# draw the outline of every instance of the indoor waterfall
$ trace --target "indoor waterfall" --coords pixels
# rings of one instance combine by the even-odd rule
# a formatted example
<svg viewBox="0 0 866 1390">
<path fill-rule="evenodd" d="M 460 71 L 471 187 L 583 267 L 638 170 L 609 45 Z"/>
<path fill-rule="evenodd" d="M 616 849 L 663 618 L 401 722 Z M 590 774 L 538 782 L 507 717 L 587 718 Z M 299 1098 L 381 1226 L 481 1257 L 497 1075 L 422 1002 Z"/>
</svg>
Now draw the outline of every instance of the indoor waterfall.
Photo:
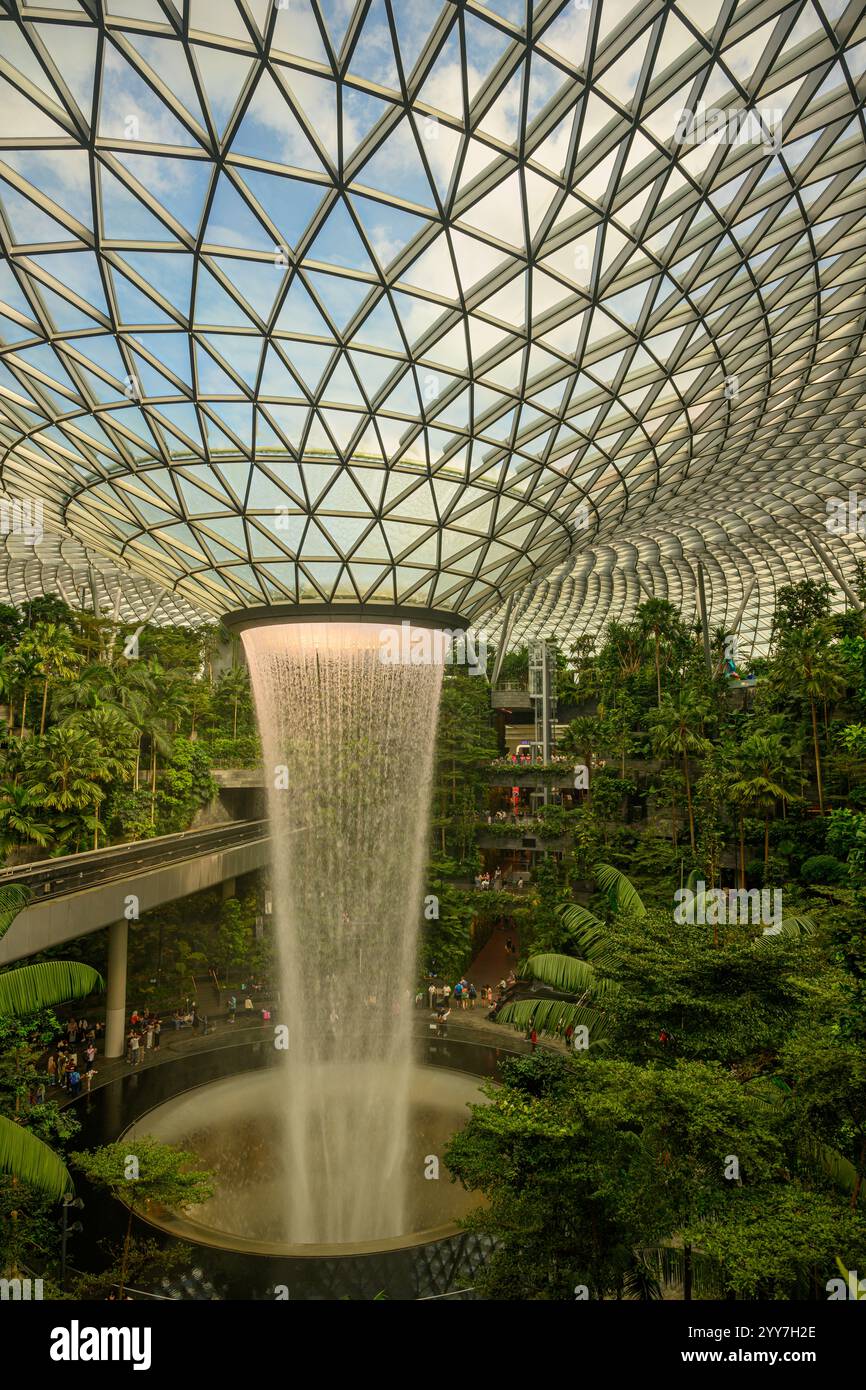
<svg viewBox="0 0 866 1390">
<path fill-rule="evenodd" d="M 273 912 L 279 953 L 280 1003 L 273 1022 L 288 1025 L 282 1112 L 286 1228 L 293 1243 L 354 1242 L 398 1235 L 405 1229 L 413 987 L 422 903 L 434 745 L 444 654 L 432 629 L 343 621 L 266 623 L 243 630 L 261 736 L 272 833 Z"/>
</svg>

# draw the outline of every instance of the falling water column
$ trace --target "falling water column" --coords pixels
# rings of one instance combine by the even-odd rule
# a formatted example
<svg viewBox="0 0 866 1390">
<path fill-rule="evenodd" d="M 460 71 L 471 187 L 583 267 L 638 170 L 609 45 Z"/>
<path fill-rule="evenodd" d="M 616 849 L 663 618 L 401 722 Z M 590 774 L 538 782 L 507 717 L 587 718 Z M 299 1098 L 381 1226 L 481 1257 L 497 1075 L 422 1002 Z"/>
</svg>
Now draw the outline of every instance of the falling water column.
<svg viewBox="0 0 866 1390">
<path fill-rule="evenodd" d="M 293 622 L 247 627 L 242 631 L 262 738 L 273 842 L 274 911 L 280 962 L 281 1002 L 278 1017 L 290 1030 L 280 1121 L 284 1128 L 286 1238 L 293 1243 L 350 1242 L 400 1235 L 405 1231 L 412 992 L 421 909 L 436 721 L 444 655 L 440 635 L 427 628 L 404 629 L 370 622 Z"/>
</svg>

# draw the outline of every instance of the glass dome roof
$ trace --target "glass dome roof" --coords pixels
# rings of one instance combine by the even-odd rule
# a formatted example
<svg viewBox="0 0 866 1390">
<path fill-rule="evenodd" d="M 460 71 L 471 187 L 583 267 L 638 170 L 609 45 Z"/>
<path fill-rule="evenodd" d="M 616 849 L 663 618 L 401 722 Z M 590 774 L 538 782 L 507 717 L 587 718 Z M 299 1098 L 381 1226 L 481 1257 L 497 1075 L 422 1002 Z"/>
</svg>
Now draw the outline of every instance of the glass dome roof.
<svg viewBox="0 0 866 1390">
<path fill-rule="evenodd" d="M 514 593 L 521 621 L 565 637 L 624 613 L 649 591 L 693 601 L 696 557 L 705 561 L 714 619 L 736 610 L 748 585 L 756 639 L 778 584 L 848 562 L 863 542 L 826 533 L 826 501 L 863 482 L 865 21 L 860 0 L 639 0 L 290 0 L 120 0 L 0 5 L 0 482 L 6 497 L 42 498 L 57 527 L 211 614 L 269 602 L 411 603 L 491 619 Z"/>
</svg>

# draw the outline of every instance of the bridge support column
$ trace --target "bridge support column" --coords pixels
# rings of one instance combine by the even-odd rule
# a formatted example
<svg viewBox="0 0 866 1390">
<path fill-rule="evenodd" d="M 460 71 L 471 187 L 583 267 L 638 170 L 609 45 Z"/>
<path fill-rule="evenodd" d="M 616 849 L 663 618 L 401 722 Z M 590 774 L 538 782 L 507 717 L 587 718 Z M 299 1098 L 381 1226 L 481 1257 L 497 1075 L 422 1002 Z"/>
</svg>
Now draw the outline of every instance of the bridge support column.
<svg viewBox="0 0 866 1390">
<path fill-rule="evenodd" d="M 222 900 L 226 900 L 236 896 L 236 878 L 230 878 L 224 880 L 221 887 L 221 892 Z"/>
<path fill-rule="evenodd" d="M 128 937 L 129 923 L 125 918 L 110 924 L 108 949 L 105 1054 L 107 1058 L 124 1056 L 125 1052 L 127 964 Z"/>
</svg>

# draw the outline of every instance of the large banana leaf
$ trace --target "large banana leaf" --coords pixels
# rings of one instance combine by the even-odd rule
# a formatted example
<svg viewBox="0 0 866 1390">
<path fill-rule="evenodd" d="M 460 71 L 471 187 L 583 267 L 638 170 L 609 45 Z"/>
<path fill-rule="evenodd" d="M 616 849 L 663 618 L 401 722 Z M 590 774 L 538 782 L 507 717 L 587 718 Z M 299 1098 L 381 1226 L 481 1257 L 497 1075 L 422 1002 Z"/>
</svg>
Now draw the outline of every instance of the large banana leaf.
<svg viewBox="0 0 866 1390">
<path fill-rule="evenodd" d="M 565 926 L 572 931 L 579 931 L 589 928 L 603 931 L 603 924 L 597 916 L 587 909 L 577 904 L 567 904 L 560 908 L 560 915 Z"/>
<path fill-rule="evenodd" d="M 628 913 L 639 918 L 645 917 L 647 910 L 638 893 L 627 877 L 614 867 L 605 863 L 596 864 L 594 871 L 596 879 L 601 889 L 607 893 L 612 908 L 623 913 Z"/>
<path fill-rule="evenodd" d="M 538 999 L 524 999 L 506 1004 L 497 1013 L 497 1022 L 510 1024 L 523 1032 L 533 1025 L 538 1033 L 562 1035 L 570 1023 L 573 1027 L 583 1026 L 587 1028 L 591 1042 L 599 1042 L 609 1030 L 609 1024 L 605 1016 L 597 1010 L 582 1004 L 560 1000 Z"/>
<path fill-rule="evenodd" d="M 798 1146 L 798 1150 L 803 1159 L 825 1174 L 838 1189 L 850 1193 L 854 1191 L 857 1178 L 857 1171 L 854 1165 L 834 1148 L 813 1140 L 805 1139 Z M 787 1103 L 793 1093 L 790 1086 L 779 1077 L 757 1077 L 745 1084 L 744 1092 L 749 1098 L 771 1109 L 779 1109 Z"/>
<path fill-rule="evenodd" d="M 744 1085 L 744 1094 L 750 1099 L 772 1109 L 779 1109 L 789 1100 L 792 1094 L 791 1088 L 783 1079 L 776 1077 L 764 1077 L 760 1076 L 751 1079 Z"/>
<path fill-rule="evenodd" d="M 610 946 L 607 937 L 605 925 L 589 911 L 577 905 L 569 904 L 559 910 L 563 923 L 571 933 L 573 945 L 583 959 L 597 963 L 610 954 Z"/>
<path fill-rule="evenodd" d="M 837 1188 L 850 1194 L 854 1191 L 857 1179 L 857 1170 L 851 1162 L 831 1146 L 815 1143 L 810 1147 L 808 1143 L 803 1146 L 806 1153 L 820 1168 Z"/>
<path fill-rule="evenodd" d="M 592 965 L 587 961 L 560 954 L 549 953 L 531 956 L 521 970 L 521 976 L 532 978 L 564 992 L 576 995 L 592 995 L 598 999 L 613 990 L 610 982 L 598 978 Z"/>
<path fill-rule="evenodd" d="M 0 937 L 3 936 L 19 913 L 28 905 L 31 899 L 31 891 L 22 884 L 11 884 L 0 887 Z"/>
<path fill-rule="evenodd" d="M 90 966 L 75 961 L 60 960 L 39 963 L 10 970 L 0 975 L 0 1015 L 21 1016 L 103 990 L 104 982 L 100 974 Z"/>
<path fill-rule="evenodd" d="M 777 938 L 781 936 L 796 939 L 815 935 L 816 927 L 813 919 L 806 916 L 793 916 L 783 920 L 778 926 L 766 928 L 762 934 L 761 940 Z"/>
<path fill-rule="evenodd" d="M 17 1178 L 22 1182 L 56 1198 L 73 1191 L 72 1179 L 65 1165 L 49 1146 L 28 1130 L 5 1116 L 0 1116 L 0 1170 Z"/>
</svg>

